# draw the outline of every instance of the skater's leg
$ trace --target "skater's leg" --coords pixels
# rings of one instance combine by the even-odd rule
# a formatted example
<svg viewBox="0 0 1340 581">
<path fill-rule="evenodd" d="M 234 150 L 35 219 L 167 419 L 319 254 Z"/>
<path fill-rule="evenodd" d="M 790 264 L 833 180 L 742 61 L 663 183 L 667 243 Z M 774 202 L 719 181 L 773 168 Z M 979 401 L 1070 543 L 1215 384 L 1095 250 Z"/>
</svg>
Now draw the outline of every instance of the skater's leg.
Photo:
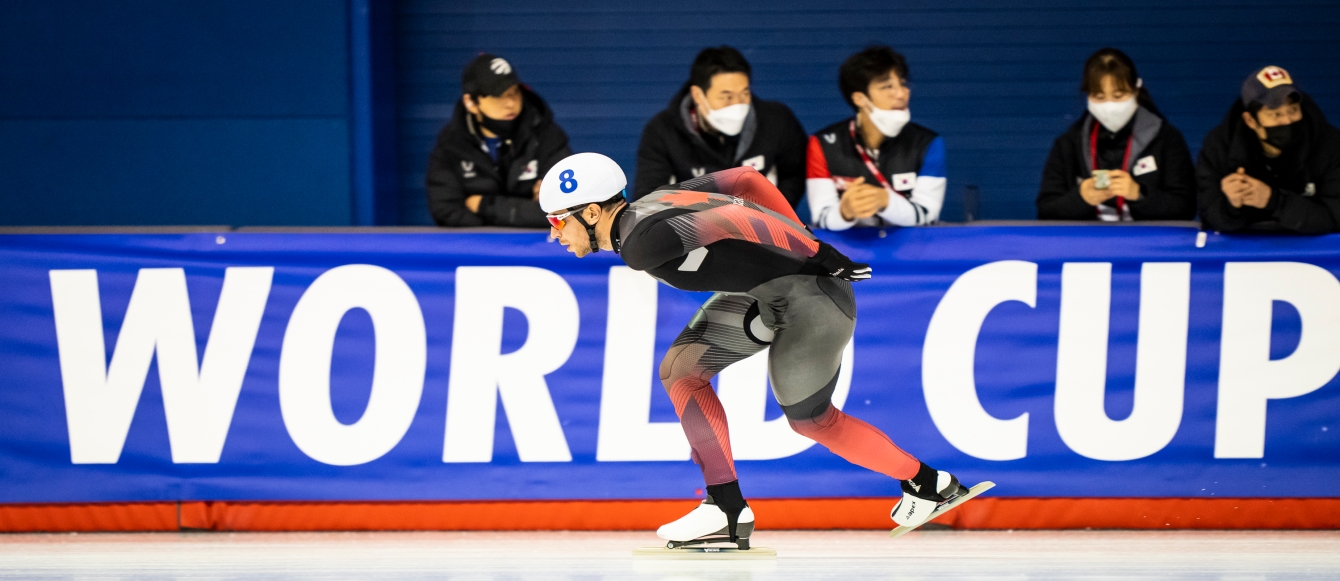
<svg viewBox="0 0 1340 581">
<path fill-rule="evenodd" d="M 717 294 L 705 302 L 671 347 L 661 365 L 660 377 L 674 405 L 692 449 L 693 458 L 702 470 L 708 487 L 727 484 L 736 480 L 725 412 L 709 380 L 727 366 L 762 350 L 767 344 L 750 337 L 745 328 L 747 318 L 755 301 L 749 296 Z"/>
<path fill-rule="evenodd" d="M 890 515 L 901 526 L 919 526 L 932 516 L 939 504 L 965 491 L 952 474 L 933 469 L 899 448 L 880 430 L 839 410 L 830 403 L 835 390 L 843 349 L 852 336 L 855 322 L 855 302 L 849 283 L 835 278 L 793 276 L 774 280 L 749 291 L 763 306 L 764 323 L 775 329 L 769 361 L 773 390 L 793 429 L 823 445 L 848 461 L 901 481 L 903 496 Z"/>
<path fill-rule="evenodd" d="M 746 549 L 753 524 L 753 515 L 740 491 L 734 467 L 725 412 L 709 380 L 724 368 L 762 350 L 768 343 L 748 332 L 749 324 L 758 318 L 758 309 L 753 298 L 747 296 L 716 294 L 703 305 L 671 347 L 661 365 L 660 377 L 673 403 L 692 450 L 692 457 L 702 470 L 708 495 L 703 504 L 686 516 L 660 528 L 656 534 L 674 543 L 722 537 Z M 755 323 L 759 330 L 767 332 L 759 323 Z"/>
<path fill-rule="evenodd" d="M 761 301 L 764 322 L 775 329 L 769 359 L 769 367 L 774 393 L 794 431 L 819 443 L 850 462 L 899 480 L 909 479 L 917 475 L 921 462 L 895 445 L 882 431 L 831 406 L 831 398 L 836 386 L 843 352 L 853 333 L 855 322 L 855 303 L 849 282 L 829 277 L 792 276 L 770 281 L 750 292 Z"/>
<path fill-rule="evenodd" d="M 835 374 L 833 378 L 823 389 L 797 404 L 783 407 L 789 424 L 796 432 L 821 444 L 834 453 L 852 463 L 889 476 L 898 480 L 907 480 L 916 475 L 921 464 L 918 460 L 895 445 L 889 437 L 880 430 L 859 419 L 846 414 L 831 404 L 831 397 L 837 378 Z"/>
</svg>

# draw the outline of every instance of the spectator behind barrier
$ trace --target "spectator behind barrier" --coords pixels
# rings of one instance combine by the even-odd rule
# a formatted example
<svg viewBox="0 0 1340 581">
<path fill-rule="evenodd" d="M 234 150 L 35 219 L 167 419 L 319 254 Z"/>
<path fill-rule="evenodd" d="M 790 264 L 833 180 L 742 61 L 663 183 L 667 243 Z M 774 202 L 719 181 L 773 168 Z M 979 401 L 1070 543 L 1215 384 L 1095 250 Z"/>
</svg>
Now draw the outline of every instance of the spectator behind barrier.
<svg viewBox="0 0 1340 581">
<path fill-rule="evenodd" d="M 943 140 L 937 133 L 910 121 L 908 71 L 904 57 L 887 46 L 872 46 L 849 57 L 839 68 L 839 90 L 856 115 L 826 127 L 809 138 L 807 154 L 807 198 L 814 227 L 843 231 L 855 226 L 911 226 L 932 223 L 938 219 L 946 190 L 945 148 Z"/>
<path fill-rule="evenodd" d="M 692 64 L 689 80 L 672 98 L 667 108 L 656 115 L 645 126 L 639 146 L 633 199 L 639 198 L 666 184 L 673 184 L 734 167 L 749 166 L 759 171 L 783 193 L 794 208 L 804 194 L 805 130 L 787 105 L 753 97 L 751 90 L 751 66 L 735 48 L 723 46 L 701 50 Z"/>
<path fill-rule="evenodd" d="M 550 167 L 572 153 L 565 133 L 553 120 L 552 111 L 538 95 L 520 83 L 518 76 L 508 61 L 491 54 L 481 54 L 466 66 L 462 76 L 462 96 L 455 108 L 452 119 L 439 133 L 427 167 L 426 188 L 430 213 L 437 225 L 450 227 L 499 226 L 547 228 L 548 223 L 537 201 L 541 180 Z"/>
<path fill-rule="evenodd" d="M 1312 99 L 1297 89 L 1286 70 L 1269 65 L 1248 77 L 1243 85 L 1240 100 L 1235 101 L 1223 122 L 1206 136 L 1197 164 L 1198 192 L 1201 220 L 1206 229 L 1228 232 L 1250 229 L 1274 229 L 1310 234 L 1334 232 L 1340 225 L 1340 131 L 1330 125 Z"/>
<path fill-rule="evenodd" d="M 1037 201 L 1038 219 L 1123 221 L 1144 220 L 1189 220 L 1194 218 L 1196 182 L 1191 156 L 1181 133 L 1161 116 L 1138 75 L 1133 61 L 1118 49 L 1104 48 L 1094 53 L 1084 64 L 1080 90 L 1087 95 L 1088 111 L 1055 141 L 1046 162 Z"/>
</svg>

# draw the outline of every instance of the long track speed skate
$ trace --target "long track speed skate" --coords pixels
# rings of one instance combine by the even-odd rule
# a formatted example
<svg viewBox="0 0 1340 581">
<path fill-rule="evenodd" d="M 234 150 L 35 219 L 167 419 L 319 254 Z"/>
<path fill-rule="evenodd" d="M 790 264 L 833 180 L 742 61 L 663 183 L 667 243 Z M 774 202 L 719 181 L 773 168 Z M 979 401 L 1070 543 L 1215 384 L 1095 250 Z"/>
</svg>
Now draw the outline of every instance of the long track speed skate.
<svg viewBox="0 0 1340 581">
<path fill-rule="evenodd" d="M 634 550 L 634 555 L 673 558 L 767 558 L 775 556 L 775 551 L 762 547 L 751 547 L 750 538 L 754 529 L 754 514 L 738 491 L 738 483 L 731 482 L 721 485 L 709 485 L 707 498 L 697 507 L 684 516 L 659 528 L 656 534 L 667 542 L 663 547 L 645 547 Z"/>
<path fill-rule="evenodd" d="M 690 559 L 701 558 L 736 558 L 747 559 L 776 557 L 776 552 L 771 548 L 751 546 L 750 539 L 754 526 L 752 510 L 746 507 L 741 511 L 736 529 L 736 537 L 732 539 L 725 514 L 714 504 L 705 502 L 680 520 L 661 527 L 657 534 L 667 541 L 663 547 L 644 547 L 633 550 L 635 556 Z"/>
<path fill-rule="evenodd" d="M 937 505 L 929 518 L 922 522 L 913 526 L 899 526 L 893 529 L 890 534 L 891 537 L 898 537 L 918 528 L 928 522 L 966 502 L 995 486 L 993 482 L 985 481 L 967 489 L 960 488 L 960 492 L 951 496 Z"/>
</svg>

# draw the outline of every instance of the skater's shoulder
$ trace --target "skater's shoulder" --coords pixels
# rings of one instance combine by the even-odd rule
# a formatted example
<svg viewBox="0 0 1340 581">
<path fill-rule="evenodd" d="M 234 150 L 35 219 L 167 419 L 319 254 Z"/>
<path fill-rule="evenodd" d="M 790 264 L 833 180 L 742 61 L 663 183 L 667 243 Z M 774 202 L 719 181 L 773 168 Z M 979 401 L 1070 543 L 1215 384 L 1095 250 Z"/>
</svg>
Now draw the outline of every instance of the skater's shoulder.
<svg viewBox="0 0 1340 581">
<path fill-rule="evenodd" d="M 659 215 L 666 212 L 677 214 L 704 210 L 713 207 L 732 202 L 732 197 L 717 192 L 671 186 L 666 186 L 650 193 L 631 203 L 630 208 L 634 214 L 641 216 Z M 691 185 L 689 181 L 682 185 Z"/>
</svg>

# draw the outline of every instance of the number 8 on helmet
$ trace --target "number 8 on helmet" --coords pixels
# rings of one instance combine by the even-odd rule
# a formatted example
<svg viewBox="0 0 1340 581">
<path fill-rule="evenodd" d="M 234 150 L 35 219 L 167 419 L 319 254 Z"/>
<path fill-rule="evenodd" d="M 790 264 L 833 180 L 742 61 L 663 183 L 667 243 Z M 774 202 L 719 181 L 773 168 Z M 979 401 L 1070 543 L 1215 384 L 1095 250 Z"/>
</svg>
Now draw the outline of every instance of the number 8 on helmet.
<svg viewBox="0 0 1340 581">
<path fill-rule="evenodd" d="M 584 225 L 590 238 L 591 252 L 599 251 L 594 226 L 586 223 L 580 216 L 580 207 L 591 203 L 600 204 L 623 194 L 627 184 L 626 175 L 615 161 L 604 155 L 592 152 L 583 152 L 565 158 L 549 169 L 541 183 L 539 202 L 552 227 L 561 230 L 565 219 L 570 217 Z"/>
</svg>

